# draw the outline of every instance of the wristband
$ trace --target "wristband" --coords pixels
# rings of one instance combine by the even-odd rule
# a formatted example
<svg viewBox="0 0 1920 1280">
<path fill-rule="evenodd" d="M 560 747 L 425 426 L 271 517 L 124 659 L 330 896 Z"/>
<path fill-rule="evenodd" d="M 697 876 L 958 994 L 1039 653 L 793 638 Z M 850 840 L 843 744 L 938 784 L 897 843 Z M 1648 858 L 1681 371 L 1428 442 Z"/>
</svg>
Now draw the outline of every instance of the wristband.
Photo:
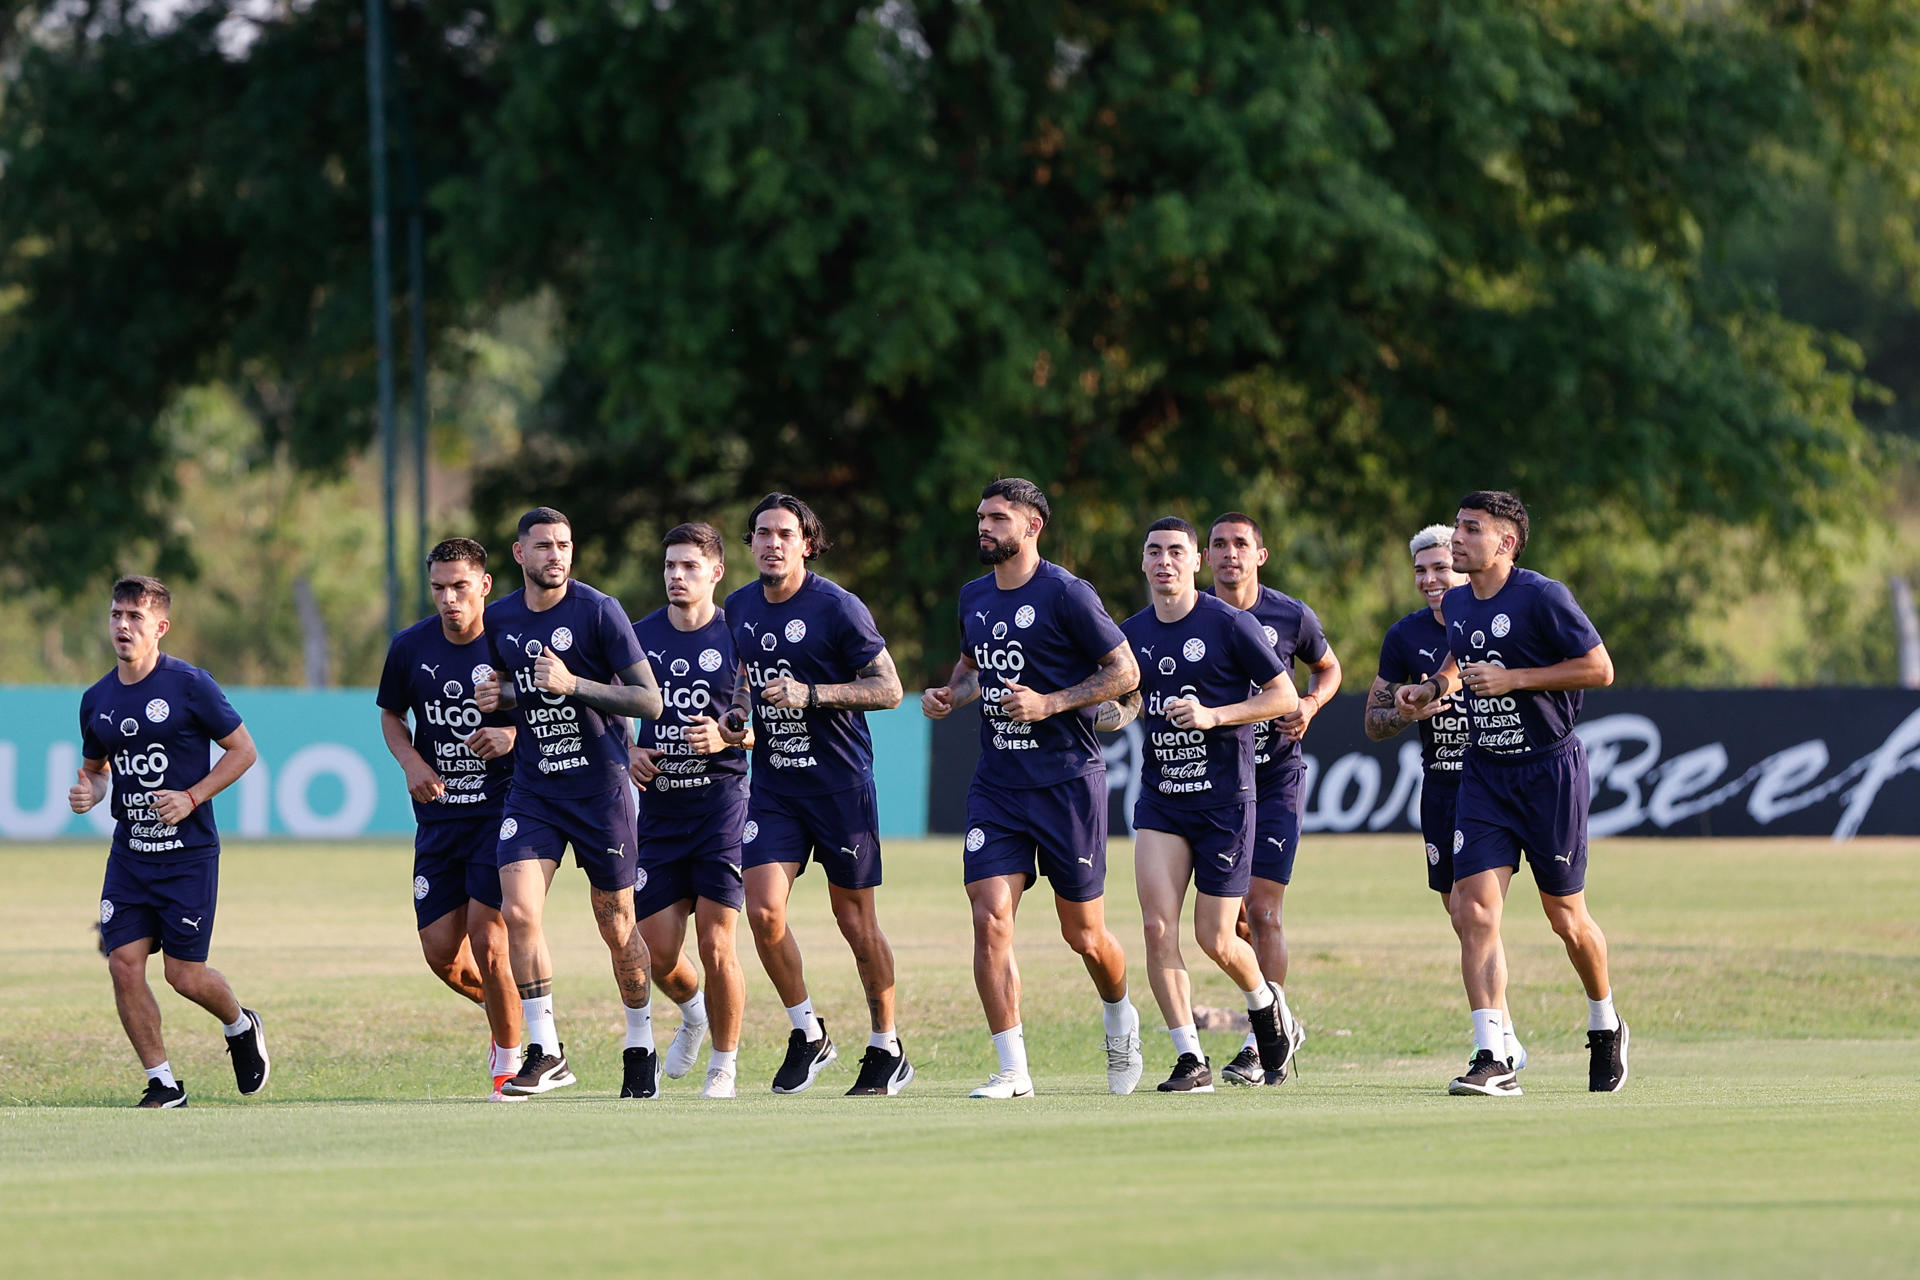
<svg viewBox="0 0 1920 1280">
<path fill-rule="evenodd" d="M 1443 699 L 1447 696 L 1439 677 L 1436 675 L 1428 678 L 1422 683 L 1427 683 L 1432 685 L 1434 690 L 1434 700 L 1438 701 Z"/>
<path fill-rule="evenodd" d="M 810 683 L 806 686 L 807 692 L 805 707 L 810 709 L 816 705 L 816 686 Z"/>
</svg>

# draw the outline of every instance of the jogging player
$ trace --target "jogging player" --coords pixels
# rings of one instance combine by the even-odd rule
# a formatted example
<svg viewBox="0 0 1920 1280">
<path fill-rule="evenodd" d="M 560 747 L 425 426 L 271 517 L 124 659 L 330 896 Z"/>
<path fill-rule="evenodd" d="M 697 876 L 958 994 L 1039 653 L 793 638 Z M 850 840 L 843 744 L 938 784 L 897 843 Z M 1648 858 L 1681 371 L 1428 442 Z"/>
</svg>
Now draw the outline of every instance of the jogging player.
<svg viewBox="0 0 1920 1280">
<path fill-rule="evenodd" d="M 755 736 L 748 818 L 743 834 L 747 910 L 756 948 L 792 1024 L 786 1056 L 771 1085 L 775 1093 L 801 1093 L 838 1053 L 808 994 L 799 945 L 787 925 L 787 905 L 794 882 L 814 857 L 821 862 L 835 919 L 854 956 L 868 1003 L 870 1037 L 851 1096 L 897 1094 L 914 1076 L 895 1027 L 894 959 L 876 914 L 875 895 L 882 873 L 871 739 L 864 712 L 898 706 L 903 687 L 867 606 L 849 592 L 806 567 L 830 546 L 817 516 L 800 498 L 778 492 L 766 495 L 750 515 L 748 538 L 760 579 L 731 593 L 724 609 L 742 660 L 734 704 L 753 715 Z"/>
<path fill-rule="evenodd" d="M 1190 983 L 1177 936 L 1189 881 L 1195 889 L 1194 934 L 1202 949 L 1243 992 L 1265 1073 L 1286 1071 L 1292 1048 L 1274 987 L 1263 977 L 1254 949 L 1239 936 L 1235 925 L 1251 878 L 1256 797 L 1251 725 L 1294 711 L 1299 696 L 1254 617 L 1194 588 L 1200 555 L 1198 531 L 1182 518 L 1166 517 L 1150 525 L 1142 559 L 1153 603 L 1121 624 L 1141 669 L 1139 696 L 1126 704 L 1144 719 L 1146 745 L 1134 818 L 1136 884 L 1143 915 L 1149 977 L 1177 1057 L 1171 1076 L 1157 1087 L 1164 1092 L 1213 1092 L 1212 1074 L 1193 1022 Z"/>
<path fill-rule="evenodd" d="M 1584 900 L 1590 784 L 1585 752 L 1574 732 L 1584 690 L 1611 684 L 1614 665 L 1599 635 L 1564 584 L 1514 565 L 1530 534 L 1527 510 L 1514 494 L 1479 490 L 1462 499 L 1451 541 L 1452 567 L 1470 579 L 1442 599 L 1451 657 L 1431 679 L 1400 687 L 1395 705 L 1410 717 L 1435 701 L 1465 689 L 1471 733 L 1459 790 L 1452 843 L 1454 871 L 1451 911 L 1462 949 L 1462 971 L 1474 1023 L 1475 1051 L 1466 1073 L 1449 1084 L 1453 1094 L 1520 1095 L 1514 1067 L 1504 1056 L 1505 965 L 1500 930 L 1505 890 L 1525 851 L 1545 910 L 1582 981 L 1589 1000 L 1589 1090 L 1616 1092 L 1628 1076 L 1628 1029 L 1613 1006 L 1604 936 Z"/>
<path fill-rule="evenodd" d="M 139 1108 L 167 1109 L 187 1106 L 185 1085 L 174 1076 L 163 1044 L 160 1009 L 146 978 L 148 957 L 157 948 L 163 951 L 165 979 L 173 989 L 220 1021 L 240 1094 L 257 1094 L 268 1081 L 271 1067 L 259 1013 L 241 1006 L 224 976 L 206 964 L 216 911 L 219 845 L 211 801 L 255 763 L 258 753 L 245 726 L 211 675 L 158 649 L 170 626 L 171 592 L 154 577 L 125 577 L 113 585 L 109 633 L 117 666 L 81 696 L 82 764 L 68 798 L 72 811 L 82 815 L 110 797 L 115 824 L 99 906 L 101 934 L 120 1020 L 148 1078 Z M 210 758 L 216 742 L 224 753 L 216 763 Z"/>
<path fill-rule="evenodd" d="M 1143 1071 L 1139 1015 L 1128 996 L 1124 951 L 1103 918 L 1108 806 L 1104 758 L 1093 736 L 1096 709 L 1138 686 L 1139 672 L 1125 639 L 1089 584 L 1041 558 L 1036 543 L 1051 515 L 1046 495 L 1028 480 L 1008 477 L 986 486 L 977 510 L 977 557 L 992 571 L 963 587 L 959 602 L 964 651 L 947 686 L 925 691 L 921 709 L 938 720 L 977 697 L 982 700 L 981 753 L 969 794 L 963 868 L 973 921 L 973 971 L 1000 1066 L 972 1097 L 1004 1099 L 1033 1095 L 1020 1012 L 1020 982 L 1012 945 L 1020 897 L 1042 873 L 1049 880 L 1063 937 L 1084 962 L 1103 1003 L 1103 1033 L 1110 1093 L 1131 1094 Z"/>
<path fill-rule="evenodd" d="M 1383 638 L 1377 675 L 1367 699 L 1363 729 L 1372 741 L 1385 741 L 1415 723 L 1422 757 L 1421 824 L 1429 884 L 1451 917 L 1453 862 L 1451 843 L 1459 783 L 1469 737 L 1467 713 L 1458 696 L 1428 703 L 1417 720 L 1411 720 L 1394 705 L 1399 686 L 1424 680 L 1438 670 L 1448 654 L 1442 598 L 1447 591 L 1466 582 L 1466 576 L 1452 572 L 1451 526 L 1437 524 L 1424 528 L 1410 540 L 1415 588 L 1426 604 L 1395 623 Z M 1524 1068 L 1527 1054 L 1518 1039 L 1510 1012 L 1503 1007 L 1503 1048 L 1501 1054 L 1517 1071 Z"/>
<path fill-rule="evenodd" d="M 662 1061 L 665 1076 L 677 1080 L 691 1069 L 711 1025 L 712 1049 L 702 1097 L 731 1098 L 736 1094 L 736 1062 L 744 1002 L 744 981 L 736 951 L 736 928 L 745 899 L 740 847 L 747 809 L 747 728 L 729 729 L 718 720 L 732 705 L 738 661 L 725 613 L 714 605 L 714 592 L 725 572 L 722 536 L 711 524 L 692 523 L 675 526 L 664 538 L 667 605 L 635 623 L 633 630 L 660 682 L 665 709 L 661 719 L 641 721 L 638 743 L 631 750 L 630 774 L 640 788 L 635 912 L 652 959 L 654 983 L 678 1004 L 683 1020 Z M 688 915 L 693 915 L 706 991 L 683 952 Z"/>
<path fill-rule="evenodd" d="M 1243 917 L 1264 973 L 1275 986 L 1294 1054 L 1306 1039 L 1305 1028 L 1288 1007 L 1284 989 L 1288 971 L 1288 953 L 1282 917 L 1284 895 L 1291 880 L 1299 844 L 1305 788 L 1305 761 L 1301 743 L 1314 716 L 1338 691 L 1343 671 L 1314 611 L 1303 602 L 1259 582 L 1259 571 L 1270 558 L 1259 523 L 1243 512 L 1218 515 L 1210 528 L 1207 558 L 1214 582 L 1210 592 L 1229 604 L 1252 613 L 1282 665 L 1290 673 L 1297 659 L 1308 668 L 1308 687 L 1294 710 L 1274 721 L 1256 723 L 1253 732 L 1257 800 L 1252 875 Z M 1250 1031 L 1241 1050 L 1222 1071 L 1233 1084 L 1260 1085 L 1267 1079 L 1258 1057 L 1256 1038 Z"/>
<path fill-rule="evenodd" d="M 412 890 L 419 939 L 427 965 L 451 990 L 484 1007 L 490 1030 L 489 1069 L 494 1100 L 513 1100 L 500 1088 L 520 1070 L 520 1000 L 513 981 L 495 848 L 513 763 L 510 757 L 516 735 L 508 713 L 481 714 L 471 693 L 477 677 L 492 666 L 483 637 L 483 611 L 492 583 L 485 548 L 470 538 L 451 538 L 438 543 L 428 554 L 426 567 L 435 614 L 396 634 L 390 645 L 376 697 L 384 742 L 403 771 L 417 822 Z"/>
<path fill-rule="evenodd" d="M 537 1094 L 574 1083 L 554 1021 L 551 960 L 543 928 L 544 899 L 568 844 L 588 879 L 593 913 L 609 952 L 626 1019 L 621 1097 L 650 1099 L 657 1091 L 657 1063 L 651 1023 L 648 951 L 635 923 L 633 898 L 637 861 L 634 794 L 627 778 L 628 717 L 659 718 L 661 693 L 618 600 L 570 578 L 574 546 L 570 520 L 552 507 L 538 507 L 520 517 L 513 554 L 523 571 L 524 586 L 485 609 L 484 636 L 496 669 L 478 674 L 474 697 L 482 713 L 505 707 L 515 710 L 519 729 L 514 774 L 497 847 L 513 970 L 523 1007 L 528 1045 L 520 1071 L 502 1087 L 509 1094 Z"/>
</svg>

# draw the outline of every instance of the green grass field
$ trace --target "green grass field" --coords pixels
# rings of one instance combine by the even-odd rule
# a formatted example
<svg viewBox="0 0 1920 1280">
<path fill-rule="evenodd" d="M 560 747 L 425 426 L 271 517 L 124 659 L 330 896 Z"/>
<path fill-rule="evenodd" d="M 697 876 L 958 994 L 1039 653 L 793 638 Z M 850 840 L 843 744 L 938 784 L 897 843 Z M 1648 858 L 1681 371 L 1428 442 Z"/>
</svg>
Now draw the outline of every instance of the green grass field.
<svg viewBox="0 0 1920 1280">
<path fill-rule="evenodd" d="M 1920 1255 L 1920 842 L 1612 842 L 1596 849 L 1589 897 L 1611 940 L 1618 1005 L 1634 1029 L 1633 1077 L 1621 1095 L 1585 1093 L 1584 1001 L 1522 878 L 1509 909 L 1512 1006 L 1532 1056 L 1522 1100 L 1460 1099 L 1443 1094 L 1469 1048 L 1452 940 L 1410 838 L 1309 838 L 1289 905 L 1292 1002 L 1311 1030 L 1298 1077 L 1281 1088 L 1178 1098 L 1150 1091 L 1172 1061 L 1165 1035 L 1150 1031 L 1145 1091 L 1120 1099 L 1104 1093 L 1097 1005 L 1077 961 L 1058 940 L 1045 891 L 1027 900 L 1020 940 L 1036 1100 L 992 1105 L 964 1096 L 994 1065 L 970 979 L 967 914 L 951 843 L 892 844 L 881 911 L 898 956 L 903 1035 L 920 1077 L 899 1099 L 843 1099 L 863 1037 L 852 964 L 831 925 L 817 872 L 799 882 L 795 915 L 817 1003 L 847 1051 L 810 1094 L 782 1099 L 765 1092 L 787 1025 L 742 933 L 750 996 L 739 1100 L 703 1103 L 694 1073 L 648 1104 L 617 1101 L 620 1015 L 577 871 L 563 870 L 550 909 L 560 1027 L 581 1086 L 513 1107 L 483 1105 L 485 1023 L 426 973 L 413 939 L 406 846 L 235 845 L 227 850 L 213 960 L 267 1019 L 276 1068 L 265 1095 L 238 1100 L 212 1020 L 162 988 L 170 1055 L 194 1105 L 171 1115 L 128 1110 L 143 1080 L 119 1029 L 91 929 L 104 852 L 80 845 L 0 847 L 0 1267 L 19 1275 L 597 1274 L 778 1275 L 1914 1275 Z M 1145 986 L 1127 851 L 1116 843 L 1110 917 L 1129 953 L 1145 1025 L 1159 1027 Z M 1188 944 L 1199 1001 L 1233 1005 L 1229 984 Z M 1208 1037 L 1217 1068 L 1237 1037 Z"/>
</svg>

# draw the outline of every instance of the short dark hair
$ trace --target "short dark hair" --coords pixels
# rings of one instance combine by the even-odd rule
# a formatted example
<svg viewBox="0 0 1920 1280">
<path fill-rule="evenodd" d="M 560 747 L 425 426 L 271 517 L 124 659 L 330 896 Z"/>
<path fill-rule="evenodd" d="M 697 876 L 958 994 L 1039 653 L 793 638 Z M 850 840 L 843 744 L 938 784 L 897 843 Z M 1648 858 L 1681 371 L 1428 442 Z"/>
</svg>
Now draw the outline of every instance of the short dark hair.
<svg viewBox="0 0 1920 1280">
<path fill-rule="evenodd" d="M 1463 497 L 1458 504 L 1460 509 L 1481 510 L 1498 519 L 1506 521 L 1516 530 L 1517 542 L 1514 553 L 1516 559 L 1527 544 L 1530 530 L 1527 510 L 1517 495 L 1506 491 L 1475 491 Z"/>
<path fill-rule="evenodd" d="M 155 577 L 140 575 L 129 575 L 118 580 L 113 586 L 111 598 L 114 603 L 150 603 L 162 613 L 170 615 L 171 593 L 165 584 Z"/>
<path fill-rule="evenodd" d="M 1163 531 L 1182 531 L 1188 536 L 1196 550 L 1202 545 L 1197 528 L 1185 519 L 1175 516 L 1166 516 L 1154 521 L 1147 530 L 1147 534 Z"/>
<path fill-rule="evenodd" d="M 1256 546 L 1264 548 L 1264 532 L 1260 524 L 1251 516 L 1239 511 L 1229 511 L 1214 518 L 1209 527 L 1209 535 L 1222 524 L 1244 524 L 1252 529 L 1255 536 Z"/>
<path fill-rule="evenodd" d="M 427 554 L 426 561 L 429 566 L 436 563 L 465 562 L 473 564 L 484 574 L 487 569 L 487 550 L 474 539 L 463 537 L 452 537 L 437 543 Z"/>
<path fill-rule="evenodd" d="M 526 512 L 518 521 L 516 538 L 524 538 L 531 528 L 543 524 L 558 524 L 567 526 L 571 532 L 571 521 L 565 514 L 554 508 L 546 506 L 540 506 Z"/>
<path fill-rule="evenodd" d="M 830 550 L 832 545 L 826 536 L 820 520 L 806 503 L 793 495 L 776 491 L 768 493 L 750 513 L 744 540 L 750 546 L 759 515 L 776 507 L 790 511 L 798 520 L 802 537 L 809 546 L 803 559 L 810 560 Z"/>
<path fill-rule="evenodd" d="M 1027 507 L 1040 516 L 1043 526 L 1050 522 L 1050 507 L 1044 492 L 1030 480 L 1018 477 L 1005 477 L 990 483 L 981 494 L 982 499 L 1000 497 L 1013 504 Z"/>
<path fill-rule="evenodd" d="M 662 546 L 669 549 L 679 545 L 690 545 L 696 547 L 711 559 L 724 562 L 724 546 L 722 536 L 714 526 L 703 522 L 690 522 L 678 525 L 668 531 L 662 540 Z"/>
</svg>

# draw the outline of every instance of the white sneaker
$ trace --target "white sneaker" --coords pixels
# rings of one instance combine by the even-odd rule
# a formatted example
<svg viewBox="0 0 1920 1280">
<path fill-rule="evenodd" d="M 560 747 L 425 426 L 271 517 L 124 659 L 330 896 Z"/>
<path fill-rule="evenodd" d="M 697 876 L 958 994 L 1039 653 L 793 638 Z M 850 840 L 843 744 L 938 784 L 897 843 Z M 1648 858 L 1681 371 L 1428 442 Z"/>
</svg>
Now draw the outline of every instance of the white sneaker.
<svg viewBox="0 0 1920 1280">
<path fill-rule="evenodd" d="M 707 1073 L 705 1083 L 700 1096 L 704 1098 L 732 1099 L 736 1097 L 736 1077 L 734 1072 L 720 1068 L 712 1068 Z"/>
<path fill-rule="evenodd" d="M 1139 1019 L 1136 1011 L 1132 1027 L 1122 1035 L 1104 1037 L 1104 1045 L 1107 1062 L 1107 1076 L 1110 1094 L 1128 1096 L 1136 1089 L 1144 1070 L 1144 1060 L 1139 1029 Z"/>
<path fill-rule="evenodd" d="M 996 1072 L 985 1082 L 970 1093 L 969 1097 L 1002 1100 L 1034 1096 L 1034 1087 L 1030 1077 L 1025 1074 Z"/>
<path fill-rule="evenodd" d="M 709 1029 L 709 1022 L 683 1022 L 676 1032 L 662 1061 L 662 1070 L 667 1078 L 676 1080 L 685 1076 L 694 1066 Z"/>
</svg>

